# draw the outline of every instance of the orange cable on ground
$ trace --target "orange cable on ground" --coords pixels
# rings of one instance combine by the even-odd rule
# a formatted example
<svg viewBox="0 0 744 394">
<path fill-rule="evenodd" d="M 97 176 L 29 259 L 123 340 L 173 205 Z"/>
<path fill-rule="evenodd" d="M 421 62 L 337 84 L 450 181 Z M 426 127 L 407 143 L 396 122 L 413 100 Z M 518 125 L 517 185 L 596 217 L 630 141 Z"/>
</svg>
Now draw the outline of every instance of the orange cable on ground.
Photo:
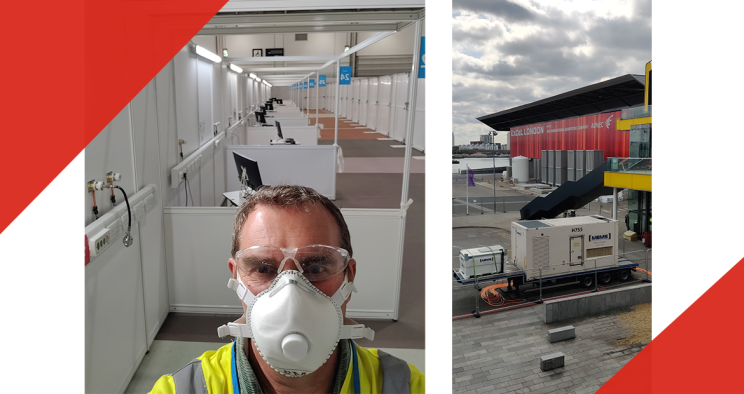
<svg viewBox="0 0 744 394">
<path fill-rule="evenodd" d="M 653 274 L 649 271 L 647 271 L 641 268 L 637 267 L 636 266 L 636 270 L 644 273 L 648 273 L 648 275 L 652 275 Z"/>
<path fill-rule="evenodd" d="M 481 291 L 481 298 L 491 306 L 504 306 L 514 304 L 523 303 L 527 301 L 525 299 L 506 300 L 498 291 L 499 288 L 507 287 L 509 284 L 503 283 L 485 287 Z"/>
</svg>

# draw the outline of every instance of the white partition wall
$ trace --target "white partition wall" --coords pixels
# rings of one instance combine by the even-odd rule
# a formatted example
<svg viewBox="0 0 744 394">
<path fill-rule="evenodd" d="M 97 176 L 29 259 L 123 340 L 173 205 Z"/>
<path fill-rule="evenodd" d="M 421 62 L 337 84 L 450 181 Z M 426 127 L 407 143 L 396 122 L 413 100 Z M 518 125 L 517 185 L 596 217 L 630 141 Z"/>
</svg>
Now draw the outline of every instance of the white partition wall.
<svg viewBox="0 0 744 394">
<path fill-rule="evenodd" d="M 313 188 L 319 193 L 331 199 L 335 199 L 336 187 L 336 175 L 337 147 L 330 145 L 304 146 L 296 145 L 251 146 L 227 145 L 227 185 L 228 191 L 240 190 L 240 185 L 237 170 L 234 164 L 232 152 L 236 152 L 258 162 L 262 183 L 267 185 L 288 184 L 299 184 Z"/>
<path fill-rule="evenodd" d="M 356 123 L 360 122 L 359 121 L 360 93 L 360 83 L 361 83 L 360 79 L 353 79 L 351 86 L 351 98 L 350 102 L 351 106 L 351 120 Z"/>
<path fill-rule="evenodd" d="M 367 119 L 365 125 L 372 130 L 376 130 L 377 126 L 378 102 L 378 89 L 379 79 L 376 77 L 372 78 L 368 78 L 368 91 L 367 98 L 368 96 L 367 111 Z"/>
<path fill-rule="evenodd" d="M 359 114 L 359 118 L 358 123 L 365 125 L 367 124 L 367 118 L 369 98 L 369 79 L 365 78 L 360 81 L 360 97 Z"/>
<path fill-rule="evenodd" d="M 339 117 L 343 117 L 346 118 L 347 110 L 347 106 L 348 86 L 350 85 L 340 85 L 339 88 Z"/>
<path fill-rule="evenodd" d="M 392 76 L 384 76 L 379 77 L 378 96 L 378 103 L 377 132 L 384 135 L 390 135 L 391 111 L 392 83 Z"/>
<path fill-rule="evenodd" d="M 284 138 L 293 138 L 297 144 L 304 146 L 312 146 L 317 145 L 318 136 L 319 132 L 317 127 L 313 125 L 305 127 L 288 127 L 282 126 L 282 133 Z M 241 139 L 242 145 L 271 145 L 269 141 L 278 139 L 278 132 L 276 127 L 263 127 L 247 127 L 244 132 L 245 136 L 245 140 Z"/>
<path fill-rule="evenodd" d="M 172 311 L 207 313 L 243 313 L 238 297 L 225 286 L 230 276 L 227 266 L 236 208 L 195 208 L 174 207 L 165 209 L 164 217 L 170 303 Z M 397 308 L 401 249 L 400 238 L 402 215 L 399 209 L 341 209 L 350 231 L 354 258 L 357 262 L 355 285 L 358 289 L 347 306 L 347 317 L 355 318 L 392 319 Z"/>
<path fill-rule="evenodd" d="M 398 141 L 403 142 L 405 138 L 408 107 L 408 73 L 394 74 L 394 86 L 392 110 L 391 130 L 389 136 Z"/>
<path fill-rule="evenodd" d="M 277 122 L 278 120 L 283 127 L 294 127 L 309 126 L 309 118 L 304 116 L 290 117 L 278 116 L 273 117 L 266 117 L 265 119 L 267 124 L 271 125 L 275 125 L 276 120 Z"/>
<path fill-rule="evenodd" d="M 423 152 L 425 148 L 425 95 L 425 79 L 423 78 L 418 79 L 417 90 L 416 110 L 414 124 L 413 139 L 413 143 L 412 147 Z"/>
</svg>

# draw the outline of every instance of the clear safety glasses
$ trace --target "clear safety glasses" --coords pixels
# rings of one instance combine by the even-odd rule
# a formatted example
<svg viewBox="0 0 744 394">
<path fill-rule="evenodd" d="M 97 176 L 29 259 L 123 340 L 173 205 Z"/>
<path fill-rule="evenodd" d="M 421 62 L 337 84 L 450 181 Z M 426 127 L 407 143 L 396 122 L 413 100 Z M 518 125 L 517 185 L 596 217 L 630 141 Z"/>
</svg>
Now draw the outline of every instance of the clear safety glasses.
<svg viewBox="0 0 744 394">
<path fill-rule="evenodd" d="M 247 275 L 248 279 L 255 282 L 264 283 L 272 282 L 280 272 L 284 271 L 286 262 L 291 259 L 299 272 L 312 282 L 319 282 L 330 278 L 344 271 L 350 259 L 346 249 L 323 245 L 310 245 L 301 247 L 288 249 L 268 246 L 254 246 L 236 252 L 235 259 L 239 265 L 239 270 L 243 275 Z"/>
</svg>

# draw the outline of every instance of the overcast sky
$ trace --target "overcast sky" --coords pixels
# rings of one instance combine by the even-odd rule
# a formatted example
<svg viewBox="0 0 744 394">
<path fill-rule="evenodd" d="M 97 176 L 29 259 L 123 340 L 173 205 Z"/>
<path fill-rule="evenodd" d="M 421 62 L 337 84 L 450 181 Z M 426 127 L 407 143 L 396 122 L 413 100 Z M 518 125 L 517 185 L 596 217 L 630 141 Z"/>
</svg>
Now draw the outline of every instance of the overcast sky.
<svg viewBox="0 0 744 394">
<path fill-rule="evenodd" d="M 651 0 L 610 1 L 563 0 L 453 0 L 452 42 L 453 76 L 453 129 L 457 145 L 479 140 L 480 134 L 486 134 L 489 129 L 475 118 L 552 96 L 598 82 L 627 74 L 644 74 L 645 64 L 651 60 Z M 506 133 L 501 132 L 496 138 L 496 142 L 506 143 Z"/>
</svg>

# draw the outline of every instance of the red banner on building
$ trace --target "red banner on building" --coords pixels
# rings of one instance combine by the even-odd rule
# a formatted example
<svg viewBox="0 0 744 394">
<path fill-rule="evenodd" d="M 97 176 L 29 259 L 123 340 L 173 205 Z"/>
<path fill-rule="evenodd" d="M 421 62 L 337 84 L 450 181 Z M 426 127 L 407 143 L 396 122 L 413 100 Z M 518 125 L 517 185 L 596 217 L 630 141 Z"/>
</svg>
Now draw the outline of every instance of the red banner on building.
<svg viewBox="0 0 744 394">
<path fill-rule="evenodd" d="M 605 160 L 609 157 L 628 157 L 629 151 L 629 132 L 616 130 L 616 121 L 621 115 L 621 111 L 612 112 L 534 124 L 511 128 L 509 146 L 512 157 L 523 156 L 530 158 L 541 158 L 541 150 L 603 150 Z"/>
</svg>

